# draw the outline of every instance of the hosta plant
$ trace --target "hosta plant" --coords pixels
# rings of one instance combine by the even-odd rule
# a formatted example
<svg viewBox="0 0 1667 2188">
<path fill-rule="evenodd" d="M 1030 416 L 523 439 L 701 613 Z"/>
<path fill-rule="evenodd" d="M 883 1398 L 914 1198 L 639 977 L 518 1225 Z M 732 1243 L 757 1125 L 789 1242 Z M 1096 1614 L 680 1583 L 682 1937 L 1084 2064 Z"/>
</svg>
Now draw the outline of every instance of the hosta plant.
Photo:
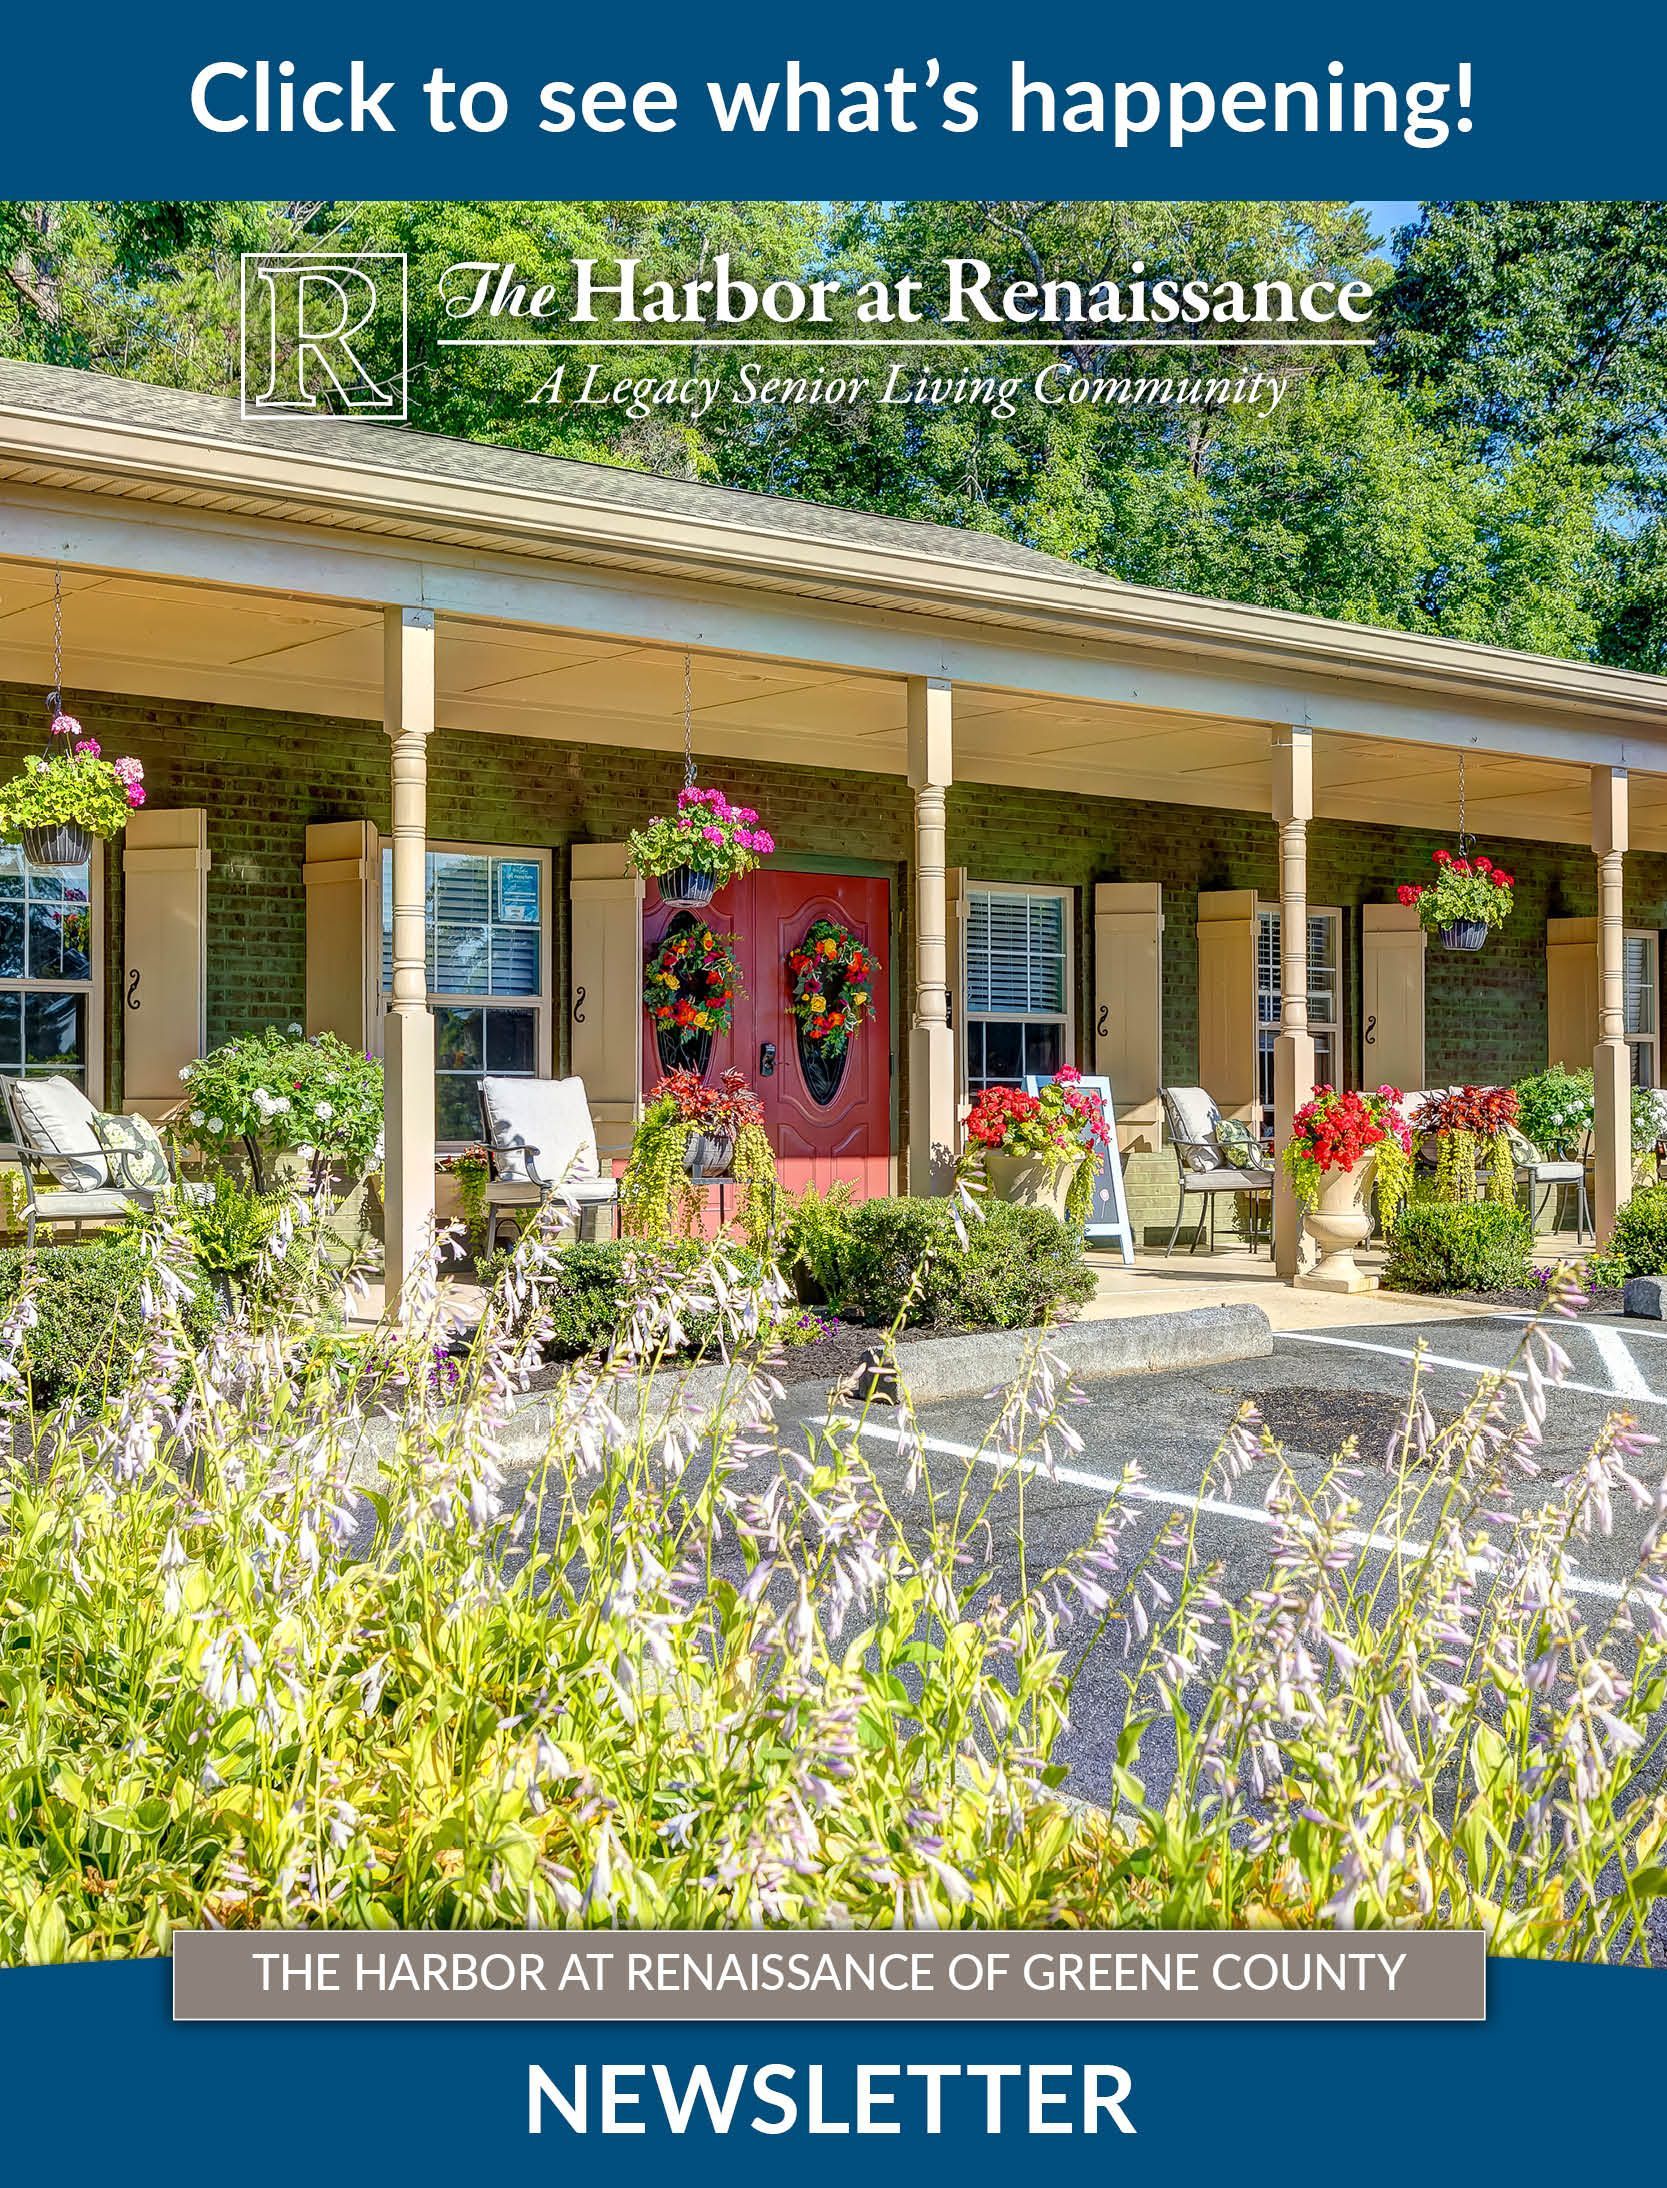
<svg viewBox="0 0 1667 2188">
<path fill-rule="evenodd" d="M 503 1265 L 469 1352 L 457 1357 L 437 1284 L 408 1285 L 405 1321 L 343 1345 L 273 1289 L 198 1340 L 187 1325 L 188 1245 L 166 1220 L 144 1233 L 143 1320 L 109 1380 L 32 1420 L 11 1370 L 35 1306 L 25 1286 L 0 1323 L 0 1410 L 0 1960 L 57 1961 L 166 1951 L 178 1926 L 1110 1927 L 1480 1926 L 1494 1952 L 1649 1958 L 1667 1827 L 1656 1722 L 1667 1697 L 1667 1545 L 1631 1424 L 1614 1422 L 1567 1472 L 1545 1470 L 1541 1433 L 1566 1358 L 1544 1328 L 1439 1431 L 1419 1386 L 1392 1447 L 1289 1467 L 1251 1409 L 1241 1410 L 1198 1488 L 1265 1516 L 1266 1573 L 1224 1572 L 1193 1496 L 1171 1500 L 1130 1461 L 1061 1559 L 1027 1539 L 1038 1499 L 1057 1538 L 1055 1472 L 1077 1459 L 1067 1384 L 1043 1334 L 970 1457 L 923 1435 L 906 1400 L 880 1424 L 837 1410 L 776 1432 L 767 1331 L 784 1303 L 777 1279 L 744 1276 L 722 1249 L 690 1266 L 639 1250 L 623 1325 L 606 1357 L 577 1364 L 517 1422 L 517 1391 L 542 1353 L 540 1300 L 563 1255 L 542 1218 Z M 1643 1507 L 1637 1564 L 1594 1595 L 1580 1568 L 1617 1507 Z M 697 1385 L 666 1372 L 691 1315 L 713 1317 L 726 1365 Z M 270 1251 L 307 1247 L 288 1212 Z M 1073 1745 L 1079 1690 L 1096 1739 Z"/>
</svg>

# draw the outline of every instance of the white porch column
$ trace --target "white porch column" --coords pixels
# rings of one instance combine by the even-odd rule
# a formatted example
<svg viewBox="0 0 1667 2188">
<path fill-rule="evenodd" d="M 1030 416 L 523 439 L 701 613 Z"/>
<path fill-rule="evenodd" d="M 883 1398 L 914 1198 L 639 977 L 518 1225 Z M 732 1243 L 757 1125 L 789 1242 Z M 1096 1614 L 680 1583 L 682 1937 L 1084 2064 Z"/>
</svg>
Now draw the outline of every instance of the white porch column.
<svg viewBox="0 0 1667 2188">
<path fill-rule="evenodd" d="M 1630 1197 L 1632 1186 L 1631 1100 L 1631 1062 L 1625 1037 L 1623 863 L 1628 833 L 1628 781 L 1625 767 L 1596 766 L 1591 770 L 1593 847 L 1598 867 L 1598 1036 L 1594 1054 L 1594 1223 L 1599 1242 L 1607 1239 L 1620 1206 Z"/>
<path fill-rule="evenodd" d="M 952 779 L 952 705 L 948 681 L 913 677 L 908 681 L 907 744 L 909 780 L 915 795 L 914 921 L 915 927 L 914 1002 L 910 1042 L 909 1147 L 908 1189 L 914 1194 L 945 1194 L 951 1187 L 957 1136 L 954 1037 L 948 1018 L 948 908 L 946 878 L 946 793 Z"/>
<path fill-rule="evenodd" d="M 427 1002 L 425 912 L 427 740 L 433 728 L 435 700 L 434 617 L 429 610 L 390 607 L 385 610 L 384 723 L 391 742 L 392 863 L 392 969 L 390 1005 L 384 1020 L 386 1285 L 389 1310 L 396 1312 L 404 1279 L 426 1248 L 434 1214 L 435 1132 L 434 1026 Z"/>
<path fill-rule="evenodd" d="M 1275 1142 L 1273 1212 L 1275 1264 L 1281 1277 L 1295 1279 L 1302 1265 L 1301 1211 L 1288 1183 L 1282 1157 L 1291 1138 L 1294 1113 L 1311 1098 L 1314 1082 L 1314 1045 L 1308 1027 L 1306 827 L 1313 814 L 1312 739 L 1306 726 L 1277 727 L 1272 734 L 1273 816 L 1279 827 L 1281 1026 L 1274 1043 Z"/>
</svg>

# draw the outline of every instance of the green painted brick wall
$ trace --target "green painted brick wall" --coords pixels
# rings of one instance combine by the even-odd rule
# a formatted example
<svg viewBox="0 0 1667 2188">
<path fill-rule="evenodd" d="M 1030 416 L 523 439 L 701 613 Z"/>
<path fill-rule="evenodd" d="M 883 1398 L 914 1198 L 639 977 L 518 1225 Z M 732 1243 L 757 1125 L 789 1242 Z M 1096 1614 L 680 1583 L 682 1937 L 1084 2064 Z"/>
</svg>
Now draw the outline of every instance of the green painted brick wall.
<svg viewBox="0 0 1667 2188">
<path fill-rule="evenodd" d="M 304 989 L 304 839 L 308 821 L 366 817 L 387 825 L 387 743 L 378 725 L 295 714 L 71 692 L 68 704 L 110 752 L 133 750 L 144 762 L 153 803 L 208 808 L 211 852 L 210 1040 L 300 1015 Z M 1270 897 L 1277 892 L 1275 828 L 1260 816 L 1005 787 L 960 785 L 949 796 L 949 858 L 976 879 L 1043 882 L 1075 891 L 1080 1029 L 1090 1025 L 1092 887 L 1097 881 L 1160 880 L 1165 891 L 1164 1071 L 1172 1080 L 1196 1075 L 1196 892 L 1249 886 Z M 441 731 L 430 744 L 430 815 L 436 838 L 549 846 L 557 851 L 556 949 L 564 993 L 567 944 L 565 848 L 575 841 L 611 841 L 675 795 L 681 771 L 674 755 Z M 1519 877 L 1515 917 L 1478 958 L 1429 953 L 1426 1003 L 1428 1075 L 1434 1082 L 1515 1078 L 1545 1062 L 1544 939 L 1546 917 L 1596 911 L 1593 858 L 1577 846 L 1495 844 Z M 726 760 L 705 769 L 764 815 L 784 854 L 879 861 L 896 876 L 894 963 L 902 974 L 912 802 L 906 784 L 894 779 Z M 1310 829 L 1310 899 L 1344 907 L 1348 934 L 1345 1038 L 1351 1073 L 1360 1073 L 1359 905 L 1389 898 L 1397 881 L 1425 875 L 1438 835 L 1318 819 Z M 0 684 L 0 765 L 10 770 L 41 742 L 41 694 Z M 1627 919 L 1633 926 L 1667 926 L 1667 856 L 1636 853 L 1627 859 Z M 119 1059 L 121 1004 L 119 859 L 107 866 L 110 1056 Z M 907 1041 L 898 1039 L 899 1079 L 906 1069 Z"/>
</svg>

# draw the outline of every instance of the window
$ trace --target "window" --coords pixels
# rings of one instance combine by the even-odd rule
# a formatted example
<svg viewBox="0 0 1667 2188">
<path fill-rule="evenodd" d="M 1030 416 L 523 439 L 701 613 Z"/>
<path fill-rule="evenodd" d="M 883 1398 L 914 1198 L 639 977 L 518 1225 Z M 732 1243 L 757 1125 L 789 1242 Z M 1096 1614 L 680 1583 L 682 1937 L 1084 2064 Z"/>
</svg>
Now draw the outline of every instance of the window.
<svg viewBox="0 0 1667 2188">
<path fill-rule="evenodd" d="M 1654 931 L 1630 931 L 1624 936 L 1623 959 L 1624 981 L 1624 1027 L 1631 1054 L 1633 1083 L 1639 1087 L 1659 1087 L 1659 937 Z"/>
<path fill-rule="evenodd" d="M 1315 1043 L 1315 1083 L 1339 1084 L 1342 1067 L 1342 917 L 1337 909 L 1317 909 L 1308 913 L 1308 1030 Z M 1281 917 L 1277 908 L 1258 909 L 1257 940 L 1257 1093 L 1263 1119 L 1271 1119 L 1274 1105 L 1273 1044 L 1279 1029 L 1281 1001 L 1280 946 Z"/>
<path fill-rule="evenodd" d="M 479 1138 L 478 1083 L 485 1074 L 540 1076 L 550 1071 L 551 1037 L 548 853 L 536 850 L 432 844 L 427 852 L 425 900 L 429 1000 L 434 1013 L 437 1093 L 436 1135 L 441 1144 L 460 1145 Z M 382 985 L 385 996 L 392 987 L 392 852 L 384 846 L 382 857 Z"/>
<path fill-rule="evenodd" d="M 94 1053 L 99 1015 L 95 1005 L 99 912 L 97 850 L 92 863 L 73 867 L 37 867 L 27 863 L 19 846 L 0 844 L 0 1073 L 9 1076 L 66 1076 L 97 1104 L 102 1095 L 102 1073 Z"/>
<path fill-rule="evenodd" d="M 990 1084 L 1022 1085 L 1027 1073 L 1049 1076 L 1070 1060 L 1071 943 L 1069 891 L 977 884 L 968 891 L 965 948 L 965 1038 L 967 1091 L 971 1097 Z"/>
</svg>

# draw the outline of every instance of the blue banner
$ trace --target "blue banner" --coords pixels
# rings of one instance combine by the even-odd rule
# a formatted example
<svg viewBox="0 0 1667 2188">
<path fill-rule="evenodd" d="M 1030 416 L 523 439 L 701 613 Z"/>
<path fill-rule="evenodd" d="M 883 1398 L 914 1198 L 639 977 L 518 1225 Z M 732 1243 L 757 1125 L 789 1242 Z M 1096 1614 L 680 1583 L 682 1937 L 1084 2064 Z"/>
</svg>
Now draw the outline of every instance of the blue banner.
<svg viewBox="0 0 1667 2188">
<path fill-rule="evenodd" d="M 1643 1971 L 1494 1962 L 1485 2025 L 1120 2027 L 840 2027 L 628 2026 L 174 2026 L 165 1963 L 145 1963 L 0 1971 L 0 2054 L 8 2179 L 117 2179 L 127 2188 L 175 2188 L 195 2169 L 225 2171 L 245 2188 L 294 2188 L 294 2183 L 604 2177 L 621 2188 L 660 2188 L 672 2163 L 696 2181 L 765 2177 L 786 2158 L 796 2182 L 919 2183 L 924 2165 L 1001 2162 L 1023 2147 L 1061 2184 L 1123 2178 L 1180 2184 L 1324 2163 L 1357 2188 L 1509 2177 L 1537 2180 L 1660 2166 L 1654 2091 L 1667 2030 L 1667 1984 Z M 1129 2075 L 1128 2134 L 1103 2117 L 1092 2135 L 1068 2104 L 1048 2109 L 1045 2133 L 1033 2133 L 1025 2079 L 1001 2080 L 1001 2131 L 988 2133 L 985 2076 L 945 2080 L 939 2134 L 927 2135 L 922 2097 L 897 2105 L 898 2133 L 853 2133 L 857 2067 L 907 2064 L 1116 2063 Z M 735 2062 L 790 2068 L 800 2116 L 784 2134 L 755 2132 L 750 2095 L 720 2136 L 697 2100 L 681 2135 L 669 2126 L 652 2077 L 657 2062 L 679 2098 L 701 2064 L 721 2089 Z M 582 2137 L 546 2102 L 538 2136 L 529 2133 L 529 2069 L 570 2092 L 578 2064 L 597 2072 L 605 2061 L 639 2069 L 638 2133 L 602 2134 L 597 2105 Z M 812 2067 L 818 2067 L 823 2132 L 809 2131 L 806 2101 Z"/>
<path fill-rule="evenodd" d="M 1207 3 L 1185 10 L 950 11 L 939 19 L 890 7 L 850 6 L 809 18 L 780 10 L 659 8 L 492 17 L 432 6 L 278 15 L 222 6 L 104 12 L 95 30 L 84 14 L 23 11 L 8 28 L 9 67 L 0 83 L 0 179 L 13 197 L 923 197 L 1256 198 L 1646 197 L 1659 179 L 1658 89 L 1666 34 L 1660 9 L 1629 4 L 1585 18 L 1490 3 L 1437 11 L 1364 12 L 1301 4 L 1273 12 Z"/>
</svg>

